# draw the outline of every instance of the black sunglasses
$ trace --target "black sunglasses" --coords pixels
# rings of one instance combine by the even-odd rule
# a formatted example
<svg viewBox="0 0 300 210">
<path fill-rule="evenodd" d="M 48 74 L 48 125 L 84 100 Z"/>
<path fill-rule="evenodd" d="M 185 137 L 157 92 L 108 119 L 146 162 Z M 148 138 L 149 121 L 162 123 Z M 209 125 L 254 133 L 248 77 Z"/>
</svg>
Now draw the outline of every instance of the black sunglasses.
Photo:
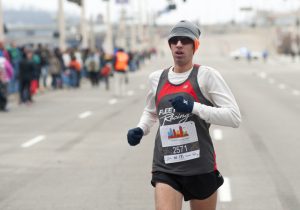
<svg viewBox="0 0 300 210">
<path fill-rule="evenodd" d="M 180 43 L 184 45 L 189 44 L 193 44 L 193 40 L 187 37 L 175 36 L 177 37 L 173 37 L 169 40 L 169 44 L 171 44 L 175 45 L 179 42 L 178 41 L 182 42 Z"/>
</svg>

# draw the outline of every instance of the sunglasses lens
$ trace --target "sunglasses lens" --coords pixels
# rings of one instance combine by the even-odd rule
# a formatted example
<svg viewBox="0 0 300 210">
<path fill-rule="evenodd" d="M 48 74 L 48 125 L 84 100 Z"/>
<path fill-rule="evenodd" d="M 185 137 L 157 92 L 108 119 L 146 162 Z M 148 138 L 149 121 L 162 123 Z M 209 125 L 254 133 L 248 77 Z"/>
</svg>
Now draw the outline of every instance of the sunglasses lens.
<svg viewBox="0 0 300 210">
<path fill-rule="evenodd" d="M 170 44 L 172 44 L 176 45 L 178 42 L 178 41 L 182 42 L 180 43 L 184 45 L 188 44 L 193 43 L 193 40 L 189 39 L 191 38 L 185 37 L 172 37 L 169 41 Z"/>
<path fill-rule="evenodd" d="M 181 40 L 180 40 L 183 45 L 189 44 L 194 42 L 189 38 L 185 37 L 182 37 Z"/>
<path fill-rule="evenodd" d="M 178 37 L 172 37 L 169 41 L 170 44 L 176 45 L 177 44 L 179 40 Z"/>
</svg>

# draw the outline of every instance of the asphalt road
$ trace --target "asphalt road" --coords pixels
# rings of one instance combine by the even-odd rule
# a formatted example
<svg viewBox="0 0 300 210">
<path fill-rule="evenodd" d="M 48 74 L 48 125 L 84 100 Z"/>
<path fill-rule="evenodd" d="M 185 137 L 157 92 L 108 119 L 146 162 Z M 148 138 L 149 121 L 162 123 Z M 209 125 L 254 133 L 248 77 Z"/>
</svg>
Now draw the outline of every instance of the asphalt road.
<svg viewBox="0 0 300 210">
<path fill-rule="evenodd" d="M 112 91 L 105 91 L 103 84 L 98 88 L 93 88 L 86 82 L 80 90 L 47 91 L 35 97 L 35 104 L 18 106 L 15 101 L 10 102 L 10 113 L 0 113 L 0 210 L 100 210 L 114 210 L 118 209 L 129 210 L 154 210 L 153 188 L 150 184 L 152 156 L 156 126 L 152 130 L 151 134 L 143 138 L 141 144 L 135 147 L 128 146 L 126 136 L 128 128 L 136 126 L 144 106 L 147 90 L 147 78 L 151 71 L 171 65 L 171 57 L 158 57 L 143 66 L 142 70 L 131 74 L 125 97 L 114 98 Z M 243 61 L 236 62 L 224 57 L 197 56 L 195 62 L 214 67 L 220 71 L 235 95 L 242 113 L 243 121 L 238 129 L 222 127 L 212 125 L 211 130 L 217 155 L 218 168 L 225 178 L 225 183 L 219 191 L 218 209 L 265 210 L 300 210 L 299 150 L 300 146 L 299 126 L 300 112 L 300 72 L 299 63 L 280 62 L 274 58 L 266 63 L 258 61 L 250 63 Z M 184 209 L 188 209 L 188 204 L 184 204 Z"/>
</svg>

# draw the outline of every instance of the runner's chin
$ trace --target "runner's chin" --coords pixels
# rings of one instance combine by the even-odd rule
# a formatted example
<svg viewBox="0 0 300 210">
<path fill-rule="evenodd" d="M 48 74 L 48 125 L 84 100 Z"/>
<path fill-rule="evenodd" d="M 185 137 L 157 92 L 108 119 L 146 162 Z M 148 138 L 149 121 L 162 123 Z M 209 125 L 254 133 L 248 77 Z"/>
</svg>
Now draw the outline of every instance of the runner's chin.
<svg viewBox="0 0 300 210">
<path fill-rule="evenodd" d="M 184 54 L 180 54 L 180 55 L 175 54 L 174 57 L 174 62 L 177 64 L 182 65 L 186 63 L 186 61 L 187 63 L 186 58 Z"/>
</svg>

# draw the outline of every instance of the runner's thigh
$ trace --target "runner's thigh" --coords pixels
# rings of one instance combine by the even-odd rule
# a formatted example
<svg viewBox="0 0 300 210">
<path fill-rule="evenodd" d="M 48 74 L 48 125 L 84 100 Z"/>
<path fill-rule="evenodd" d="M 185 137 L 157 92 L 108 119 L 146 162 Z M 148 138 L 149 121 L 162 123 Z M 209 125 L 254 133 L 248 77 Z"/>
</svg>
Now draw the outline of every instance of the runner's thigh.
<svg viewBox="0 0 300 210">
<path fill-rule="evenodd" d="M 155 187 L 155 202 L 156 210 L 181 210 L 182 206 L 182 201 L 183 197 L 181 193 L 180 193 L 170 186 L 166 184 L 162 183 L 157 183 Z"/>
</svg>

